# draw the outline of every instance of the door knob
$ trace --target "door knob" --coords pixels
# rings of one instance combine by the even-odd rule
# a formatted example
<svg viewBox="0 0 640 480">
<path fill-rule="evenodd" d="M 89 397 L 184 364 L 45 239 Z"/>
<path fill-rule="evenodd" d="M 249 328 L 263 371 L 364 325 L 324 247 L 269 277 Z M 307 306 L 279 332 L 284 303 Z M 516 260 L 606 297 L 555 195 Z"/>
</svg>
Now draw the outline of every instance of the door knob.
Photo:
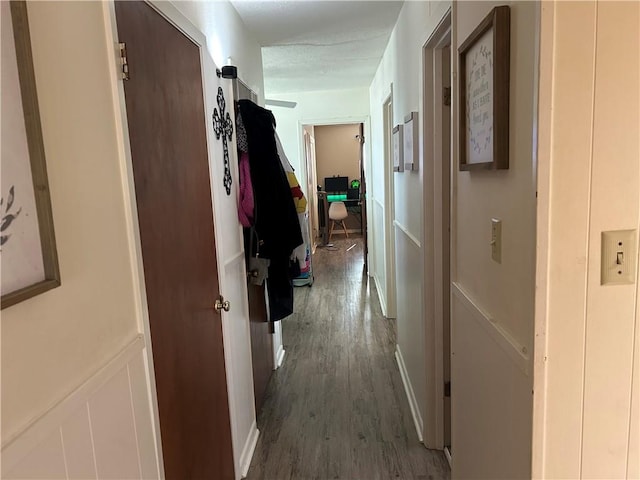
<svg viewBox="0 0 640 480">
<path fill-rule="evenodd" d="M 214 308 L 218 314 L 219 313 L 223 310 L 227 313 L 230 309 L 230 302 L 226 300 L 224 300 L 224 298 L 221 294 L 220 297 L 215 301 Z"/>
</svg>

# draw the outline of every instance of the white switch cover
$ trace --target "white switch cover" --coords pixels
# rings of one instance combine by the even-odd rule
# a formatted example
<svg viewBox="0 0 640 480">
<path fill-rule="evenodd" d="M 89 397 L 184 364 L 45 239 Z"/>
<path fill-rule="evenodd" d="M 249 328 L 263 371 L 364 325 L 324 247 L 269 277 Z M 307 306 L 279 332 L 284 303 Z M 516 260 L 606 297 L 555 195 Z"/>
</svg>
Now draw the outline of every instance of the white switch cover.
<svg viewBox="0 0 640 480">
<path fill-rule="evenodd" d="M 635 280 L 636 260 L 636 242 L 635 238 L 636 234 L 635 230 L 602 231 L 601 246 L 601 285 L 612 285 L 633 284 Z"/>
<path fill-rule="evenodd" d="M 501 259 L 502 235 L 502 224 L 501 220 L 492 217 L 491 222 L 491 253 L 492 259 L 498 263 L 501 263 Z"/>
</svg>

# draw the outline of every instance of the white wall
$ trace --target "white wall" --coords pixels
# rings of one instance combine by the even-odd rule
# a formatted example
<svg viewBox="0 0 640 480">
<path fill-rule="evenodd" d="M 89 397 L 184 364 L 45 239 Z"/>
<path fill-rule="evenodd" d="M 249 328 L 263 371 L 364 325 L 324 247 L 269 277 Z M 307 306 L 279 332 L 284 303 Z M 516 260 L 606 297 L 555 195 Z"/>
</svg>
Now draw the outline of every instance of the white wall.
<svg viewBox="0 0 640 480">
<path fill-rule="evenodd" d="M 124 348 L 143 335 L 144 314 L 143 299 L 137 286 L 140 264 L 136 251 L 126 166 L 118 131 L 119 103 L 111 84 L 115 75 L 115 53 L 107 4 L 88 2 L 37 2 L 28 4 L 34 60 L 62 282 L 62 286 L 2 311 L 2 458 L 30 458 L 29 463 L 42 461 L 43 473 L 36 475 L 33 469 L 15 471 L 11 474 L 55 478 L 59 472 L 48 470 L 48 460 L 64 461 L 50 446 L 57 448 L 54 431 L 64 432 L 77 404 L 106 401 L 130 391 L 133 401 L 151 406 L 153 393 L 147 383 L 145 367 L 140 375 L 140 362 L 127 367 L 129 386 L 120 385 L 121 370 L 106 368 L 119 358 Z M 225 350 L 239 357 L 227 363 L 231 410 L 235 417 L 234 448 L 237 476 L 249 462 L 256 437 L 249 349 L 229 348 L 249 343 L 248 321 L 246 298 L 240 289 L 229 293 L 235 305 L 232 337 L 225 334 Z M 260 46 L 248 36 L 234 9 L 226 1 L 207 4 L 180 3 L 179 8 L 191 16 L 191 21 L 207 31 L 209 41 L 219 57 L 232 56 L 242 78 L 257 92 L 262 95 L 262 72 Z M 91 423 L 111 424 L 114 431 L 127 432 L 135 428 L 138 445 L 121 442 L 124 438 L 109 434 L 103 437 L 102 452 L 112 452 L 118 459 L 103 457 L 116 469 L 122 444 L 137 449 L 135 462 L 140 465 L 156 465 L 153 476 L 148 470 L 114 473 L 112 477 L 137 476 L 146 478 L 161 475 L 154 444 L 156 440 L 152 415 L 134 404 L 135 412 L 105 408 L 91 411 Z M 227 248 L 236 238 L 223 236 L 217 240 L 227 261 L 218 269 L 244 286 L 241 250 L 232 252 Z M 51 444 L 34 445 L 32 432 L 37 425 L 38 438 L 54 438 Z M 86 387 L 113 381 L 123 388 L 112 390 Z M 73 441 L 87 441 L 86 437 L 75 435 Z M 215 182 L 214 193 L 222 188 L 221 182 Z M 75 462 L 83 456 L 72 455 Z"/>
<path fill-rule="evenodd" d="M 254 36 L 247 30 L 239 15 L 231 3 L 225 0 L 207 1 L 189 1 L 180 0 L 172 2 L 207 38 L 207 45 L 209 52 L 217 66 L 221 67 L 228 64 L 229 57 L 231 57 L 231 64 L 238 68 L 238 75 L 252 90 L 258 94 L 258 103 L 263 105 L 264 97 L 264 87 L 261 48 Z"/>
<path fill-rule="evenodd" d="M 320 183 L 324 188 L 324 177 L 346 176 L 349 181 L 360 178 L 360 143 L 356 137 L 359 133 L 359 124 L 351 124 L 347 125 L 327 125 L 315 127 L 316 160 L 317 174 Z"/>
<path fill-rule="evenodd" d="M 361 122 L 368 118 L 369 112 L 367 89 L 356 89 L 321 92 L 307 92 L 287 94 L 278 94 L 275 98 L 281 100 L 297 102 L 297 106 L 293 108 L 288 108 L 272 106 L 268 107 L 273 113 L 276 119 L 276 130 L 280 138 L 287 157 L 294 168 L 299 182 L 306 194 L 306 169 L 303 151 L 303 125 L 353 123 Z"/>
<path fill-rule="evenodd" d="M 414 111 L 419 112 L 420 126 L 423 122 L 422 93 L 422 47 L 447 11 L 451 3 L 444 2 L 408 2 L 404 4 L 384 55 L 370 88 L 372 163 L 372 173 L 368 188 L 374 203 L 371 217 L 373 222 L 374 269 L 379 291 L 386 291 L 387 274 L 385 258 L 390 248 L 385 238 L 385 210 L 389 200 L 385 198 L 384 159 L 384 129 L 383 106 L 393 87 L 393 125 L 403 124 L 405 116 Z M 423 227 L 422 223 L 423 185 L 423 132 L 420 128 L 420 150 L 418 171 L 393 174 L 396 211 L 391 213 L 395 221 L 394 233 L 396 248 L 397 316 L 398 336 L 397 350 L 418 433 L 422 440 L 426 407 L 426 368 L 423 302 L 424 279 L 422 269 L 417 266 L 423 255 Z"/>
<path fill-rule="evenodd" d="M 532 3 L 514 2 L 512 8 L 511 72 L 510 169 L 505 172 L 458 172 L 456 163 L 453 180 L 454 196 L 452 236 L 454 263 L 452 279 L 456 284 L 452 301 L 453 369 L 452 376 L 453 416 L 453 476 L 460 478 L 525 478 L 529 473 L 531 405 L 530 351 L 532 346 L 535 242 L 535 199 L 533 153 L 536 6 Z M 423 182 L 433 181 L 419 173 L 394 174 L 397 278 L 398 358 L 419 433 L 424 433 L 427 402 L 427 367 L 424 299 L 420 302 L 425 285 L 423 272 L 416 275 L 413 259 L 421 257 L 433 247 L 424 242 L 422 220 Z M 382 138 L 383 118 L 382 107 L 393 83 L 394 124 L 402 123 L 409 111 L 418 111 L 421 127 L 419 172 L 424 172 L 422 90 L 422 48 L 448 9 L 449 3 L 405 2 L 371 89 L 373 195 L 384 209 L 383 145 Z M 497 2 L 461 2 L 454 5 L 452 42 L 454 81 L 455 86 L 457 48 Z M 503 263 L 499 265 L 492 262 L 487 237 L 492 216 L 503 219 Z M 457 94 L 454 87 L 453 110 L 457 109 Z M 373 242 L 382 242 L 378 228 Z M 417 292 L 413 288 L 417 282 L 421 286 Z M 457 132 L 454 127 L 454 147 Z"/>
<path fill-rule="evenodd" d="M 634 285 L 600 286 L 601 231 L 640 228 L 640 175 L 638 133 L 640 129 L 640 46 L 640 5 L 636 2 L 599 2 L 578 3 L 550 2 L 543 4 L 541 40 L 540 112 L 539 245 L 536 335 L 536 358 L 533 474 L 540 478 L 640 478 L 640 381 L 639 291 L 637 276 Z M 638 250 L 637 238 L 633 249 Z"/>
<path fill-rule="evenodd" d="M 2 438 L 4 444 L 90 377 L 136 336 L 139 330 L 121 174 L 112 100 L 110 96 L 110 74 L 107 63 L 112 60 L 105 41 L 105 29 L 101 4 L 89 2 L 45 2 L 28 4 L 34 62 L 62 284 L 57 288 L 2 311 Z"/>
<path fill-rule="evenodd" d="M 539 3 L 514 1 L 509 3 L 511 14 L 510 64 L 509 169 L 501 171 L 458 172 L 458 135 L 457 88 L 454 88 L 454 149 L 452 251 L 453 257 L 452 279 L 454 283 L 452 301 L 452 432 L 454 459 L 452 473 L 457 478 L 525 478 L 530 476 L 532 357 L 535 278 L 535 218 L 536 206 L 534 145 L 536 128 L 537 24 Z M 462 2 L 453 4 L 454 52 L 494 6 L 506 2 Z M 502 263 L 492 261 L 489 242 L 492 218 L 502 219 Z M 457 73 L 457 61 L 453 62 L 454 80 Z"/>
</svg>

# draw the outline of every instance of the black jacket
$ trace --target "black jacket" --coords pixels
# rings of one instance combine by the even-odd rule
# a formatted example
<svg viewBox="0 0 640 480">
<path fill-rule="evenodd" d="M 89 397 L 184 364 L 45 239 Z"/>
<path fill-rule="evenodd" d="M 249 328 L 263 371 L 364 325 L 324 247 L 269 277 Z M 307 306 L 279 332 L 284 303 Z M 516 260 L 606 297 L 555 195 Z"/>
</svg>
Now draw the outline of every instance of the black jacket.
<svg viewBox="0 0 640 480">
<path fill-rule="evenodd" d="M 255 231 L 260 242 L 258 252 L 260 257 L 270 259 L 269 275 L 267 282 L 269 298 L 270 320 L 277 321 L 291 314 L 293 310 L 293 288 L 289 272 L 289 259 L 294 249 L 303 243 L 299 221 L 287 177 L 277 152 L 275 137 L 275 120 L 271 111 L 265 109 L 248 100 L 239 100 L 238 106 L 247 136 L 250 172 L 254 195 L 254 208 Z M 251 252 L 255 254 L 255 247 Z"/>
<path fill-rule="evenodd" d="M 240 100 L 238 104 L 247 135 L 250 170 L 254 193 L 255 211 L 255 227 L 259 237 L 263 243 L 260 247 L 260 257 L 271 258 L 283 255 L 289 257 L 294 249 L 303 243 L 299 222 L 287 177 L 277 153 L 275 138 L 275 120 L 271 111 L 265 109 L 248 100 Z"/>
</svg>

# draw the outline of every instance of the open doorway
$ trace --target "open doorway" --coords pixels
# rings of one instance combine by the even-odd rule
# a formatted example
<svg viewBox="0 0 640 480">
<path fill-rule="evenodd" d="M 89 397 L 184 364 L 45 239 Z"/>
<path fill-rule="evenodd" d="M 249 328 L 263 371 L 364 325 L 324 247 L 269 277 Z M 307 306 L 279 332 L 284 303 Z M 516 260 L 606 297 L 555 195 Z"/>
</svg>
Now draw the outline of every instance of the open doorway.
<svg viewBox="0 0 640 480">
<path fill-rule="evenodd" d="M 309 198 L 310 232 L 315 251 L 315 246 L 335 248 L 335 240 L 366 238 L 367 225 L 365 200 L 366 188 L 364 161 L 364 125 L 360 123 L 345 123 L 343 124 L 319 124 L 303 126 L 303 145 L 307 176 L 307 187 Z M 343 204 L 346 211 L 346 217 L 342 220 L 333 220 L 329 214 L 333 204 Z M 363 261 L 366 265 L 366 250 Z"/>
</svg>

